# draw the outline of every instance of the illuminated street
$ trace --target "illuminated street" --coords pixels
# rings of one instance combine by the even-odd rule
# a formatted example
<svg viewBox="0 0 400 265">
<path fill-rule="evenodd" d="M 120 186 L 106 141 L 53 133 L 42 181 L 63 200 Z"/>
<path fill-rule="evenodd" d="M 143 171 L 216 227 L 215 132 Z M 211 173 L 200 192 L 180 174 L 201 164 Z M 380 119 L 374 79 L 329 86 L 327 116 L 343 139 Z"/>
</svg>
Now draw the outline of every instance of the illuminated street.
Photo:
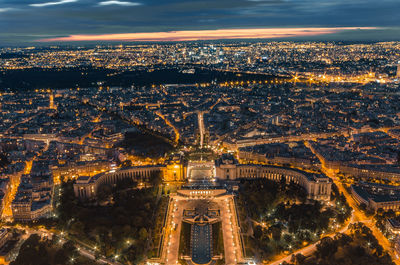
<svg viewBox="0 0 400 265">
<path fill-rule="evenodd" d="M 236 209 L 234 204 L 233 197 L 229 196 L 217 199 L 222 210 L 222 225 L 224 238 L 225 260 L 226 264 L 233 265 L 243 261 L 243 255 L 241 245 L 240 237 L 240 233 L 236 216 L 237 216 Z"/>
<path fill-rule="evenodd" d="M 182 224 L 181 225 L 182 219 L 183 210 L 188 202 L 183 199 L 185 198 L 177 197 L 171 199 L 169 206 L 169 211 L 167 217 L 167 224 L 164 235 L 165 235 L 164 242 L 164 254 L 162 255 L 163 259 L 166 264 L 178 264 L 179 251 L 180 235 Z"/>
</svg>

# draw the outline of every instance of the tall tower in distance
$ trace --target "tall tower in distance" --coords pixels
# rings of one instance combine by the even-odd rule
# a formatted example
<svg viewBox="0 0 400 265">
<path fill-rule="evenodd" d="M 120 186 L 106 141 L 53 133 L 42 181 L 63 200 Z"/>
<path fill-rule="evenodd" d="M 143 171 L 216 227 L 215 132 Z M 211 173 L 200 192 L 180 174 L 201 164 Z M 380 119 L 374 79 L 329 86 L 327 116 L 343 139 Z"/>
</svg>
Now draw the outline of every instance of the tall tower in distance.
<svg viewBox="0 0 400 265">
<path fill-rule="evenodd" d="M 396 78 L 400 79 L 400 60 L 397 65 L 397 71 Z"/>
<path fill-rule="evenodd" d="M 54 97 L 53 93 L 50 92 L 49 97 L 49 109 L 55 109 L 54 101 Z"/>
</svg>

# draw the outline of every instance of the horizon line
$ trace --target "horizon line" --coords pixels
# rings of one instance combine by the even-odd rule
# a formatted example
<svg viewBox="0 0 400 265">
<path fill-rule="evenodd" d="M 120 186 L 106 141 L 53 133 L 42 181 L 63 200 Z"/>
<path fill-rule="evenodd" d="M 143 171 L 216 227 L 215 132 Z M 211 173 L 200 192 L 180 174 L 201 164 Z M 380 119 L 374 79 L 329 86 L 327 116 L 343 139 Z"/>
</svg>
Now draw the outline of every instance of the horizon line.
<svg viewBox="0 0 400 265">
<path fill-rule="evenodd" d="M 370 30 L 379 29 L 379 27 L 320 27 L 316 28 L 310 27 L 303 27 L 301 28 L 252 28 L 230 29 L 200 30 L 167 31 L 163 32 L 122 33 L 106 34 L 78 34 L 61 37 L 38 39 L 34 42 L 68 42 L 91 41 L 120 41 L 129 42 L 133 41 L 148 42 L 163 42 L 186 41 L 214 40 L 225 39 L 270 39 L 281 38 L 300 37 L 324 35 L 332 34 L 344 31 L 359 30 Z"/>
</svg>

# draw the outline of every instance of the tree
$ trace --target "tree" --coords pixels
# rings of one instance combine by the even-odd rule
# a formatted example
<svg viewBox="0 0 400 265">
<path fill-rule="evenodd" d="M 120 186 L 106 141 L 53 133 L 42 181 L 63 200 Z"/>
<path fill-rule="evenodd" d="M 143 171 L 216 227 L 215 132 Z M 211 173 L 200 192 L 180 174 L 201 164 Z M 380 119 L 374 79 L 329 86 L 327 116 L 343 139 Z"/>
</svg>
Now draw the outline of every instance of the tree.
<svg viewBox="0 0 400 265">
<path fill-rule="evenodd" d="M 282 230 L 280 226 L 276 225 L 272 226 L 271 225 L 270 229 L 272 237 L 275 241 L 279 241 L 281 237 Z"/>
<path fill-rule="evenodd" d="M 159 172 L 153 172 L 150 176 L 149 183 L 150 181 L 150 183 L 153 187 L 157 187 L 161 184 L 162 180 L 161 177 L 161 173 Z"/>
<path fill-rule="evenodd" d="M 79 236 L 84 234 L 84 225 L 83 223 L 79 221 L 74 221 L 76 222 L 73 222 L 70 228 L 70 230 L 71 234 L 75 234 L 75 235 Z"/>
<path fill-rule="evenodd" d="M 304 264 L 305 260 L 306 260 L 306 256 L 305 256 L 301 254 L 296 254 L 298 255 L 292 255 L 291 260 L 292 263 L 296 265 L 300 265 Z"/>
<path fill-rule="evenodd" d="M 347 235 L 342 233 L 339 233 L 335 235 L 334 238 L 337 243 L 338 247 L 343 247 L 347 245 L 353 241 L 351 237 Z"/>
<path fill-rule="evenodd" d="M 280 189 L 281 191 L 285 190 L 286 184 L 286 177 L 284 176 L 283 175 L 280 179 L 279 183 Z"/>
<path fill-rule="evenodd" d="M 0 155 L 0 166 L 1 168 L 5 168 L 10 162 L 9 161 L 6 153 L 1 152 Z"/>
<path fill-rule="evenodd" d="M 288 244 L 290 244 L 291 243 L 293 239 L 291 235 L 290 234 L 286 234 L 283 236 L 283 240 Z"/>
<path fill-rule="evenodd" d="M 68 259 L 69 260 L 72 257 L 74 257 L 78 255 L 76 248 L 72 242 L 73 241 L 67 241 L 67 242 L 63 244 L 62 248 L 58 249 L 54 256 L 54 263 L 58 265 L 64 265 Z"/>
<path fill-rule="evenodd" d="M 97 196 L 98 200 L 103 201 L 109 198 L 112 194 L 112 189 L 110 185 L 104 184 L 99 186 L 97 192 Z"/>
<path fill-rule="evenodd" d="M 39 236 L 33 233 L 22 245 L 19 254 L 17 258 L 14 262 L 10 263 L 10 265 L 49 265 L 50 263 L 49 256 L 46 249 L 44 242 L 41 242 Z"/>
<path fill-rule="evenodd" d="M 55 264 L 60 265 L 66 264 L 65 263 L 65 261 L 68 260 L 68 256 L 67 255 L 63 249 L 59 249 L 55 254 L 54 259 Z"/>
<path fill-rule="evenodd" d="M 257 225 L 254 229 L 254 237 L 259 240 L 259 238 L 260 240 L 263 234 L 263 228 L 259 225 Z"/>
<path fill-rule="evenodd" d="M 143 241 L 145 241 L 147 239 L 148 233 L 146 229 L 147 228 L 142 227 L 139 231 L 139 239 Z"/>
<path fill-rule="evenodd" d="M 77 254 L 77 250 L 73 242 L 69 240 L 65 243 L 64 242 L 62 249 L 68 254 L 66 255 L 72 256 Z"/>
<path fill-rule="evenodd" d="M 336 252 L 338 247 L 336 241 L 329 237 L 323 237 L 320 242 L 317 246 L 317 257 L 321 259 L 330 259 Z"/>
</svg>

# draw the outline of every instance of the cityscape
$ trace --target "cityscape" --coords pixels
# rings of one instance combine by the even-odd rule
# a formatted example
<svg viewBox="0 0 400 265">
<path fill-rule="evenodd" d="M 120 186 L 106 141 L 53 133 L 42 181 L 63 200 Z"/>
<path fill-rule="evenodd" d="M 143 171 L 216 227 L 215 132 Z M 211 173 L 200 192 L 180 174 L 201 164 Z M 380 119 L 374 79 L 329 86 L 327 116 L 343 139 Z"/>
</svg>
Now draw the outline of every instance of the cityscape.
<svg viewBox="0 0 400 265">
<path fill-rule="evenodd" d="M 9 265 L 367 265 L 400 265 L 400 23 L 395 18 L 400 11 L 397 0 L 307 1 L 280 0 L 112 1 L 89 0 L 19 1 L 0 0 L 0 264 Z"/>
<path fill-rule="evenodd" d="M 4 263 L 23 264 L 29 256 L 29 244 L 44 245 L 43 255 L 78 264 L 277 264 L 308 264 L 331 250 L 336 259 L 337 244 L 350 254 L 353 247 L 361 248 L 369 264 L 396 264 L 400 244 L 398 236 L 400 226 L 396 213 L 400 210 L 400 112 L 398 42 L 365 44 L 305 43 L 278 42 L 266 43 L 241 42 L 236 44 L 213 44 L 185 43 L 158 45 L 99 46 L 88 48 L 3 48 L 2 53 L 2 83 L 8 86 L 1 93 L 1 132 L 2 169 L 1 176 Z M 59 71 L 59 87 L 45 76 Z M 47 80 L 30 81 L 32 68 Z M 131 82 L 129 86 L 116 86 L 115 81 Z M 70 68 L 86 78 L 70 75 Z M 14 81 L 14 73 L 19 73 L 22 79 Z M 28 88 L 21 93 L 20 81 Z M 93 81 L 88 87 L 80 86 L 89 80 Z M 78 84 L 67 89 L 70 81 Z M 358 57 L 357 61 L 343 59 Z"/>
</svg>

